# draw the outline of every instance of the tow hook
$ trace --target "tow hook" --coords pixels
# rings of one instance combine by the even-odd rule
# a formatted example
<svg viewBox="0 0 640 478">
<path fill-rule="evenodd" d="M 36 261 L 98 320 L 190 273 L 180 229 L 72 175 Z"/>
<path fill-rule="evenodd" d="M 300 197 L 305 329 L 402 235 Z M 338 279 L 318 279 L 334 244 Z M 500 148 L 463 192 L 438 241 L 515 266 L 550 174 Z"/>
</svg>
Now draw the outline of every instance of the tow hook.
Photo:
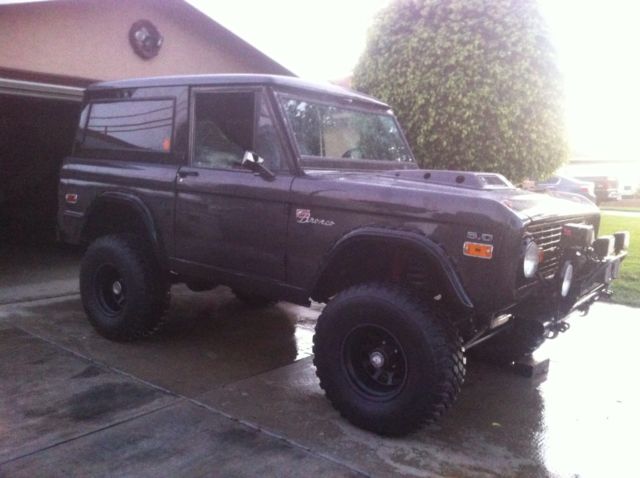
<svg viewBox="0 0 640 478">
<path fill-rule="evenodd" d="M 570 329 L 570 323 L 563 321 L 559 321 L 549 325 L 549 328 L 545 335 L 547 339 L 553 339 L 557 337 L 561 333 L 563 333 Z"/>
<path fill-rule="evenodd" d="M 607 289 L 603 291 L 600 296 L 604 299 L 607 300 L 611 300 L 612 295 L 613 297 L 613 292 L 611 289 Z"/>
</svg>

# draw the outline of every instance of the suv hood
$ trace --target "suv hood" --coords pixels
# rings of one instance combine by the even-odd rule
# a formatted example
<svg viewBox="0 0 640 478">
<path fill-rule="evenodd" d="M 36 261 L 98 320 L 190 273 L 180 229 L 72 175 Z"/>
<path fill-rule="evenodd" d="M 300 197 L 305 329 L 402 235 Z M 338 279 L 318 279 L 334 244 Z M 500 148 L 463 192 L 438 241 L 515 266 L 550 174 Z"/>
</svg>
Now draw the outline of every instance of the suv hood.
<svg viewBox="0 0 640 478">
<path fill-rule="evenodd" d="M 515 214 L 523 221 L 527 222 L 549 217 L 599 215 L 597 206 L 581 196 L 564 193 L 547 194 L 535 193 L 516 188 L 502 174 L 455 171 L 416 170 L 403 170 L 368 172 L 326 171 L 309 172 L 313 176 L 336 180 L 344 185 L 351 184 L 355 189 L 367 185 L 389 188 L 399 194 L 403 189 L 409 192 L 424 192 L 444 200 L 449 196 L 457 203 L 466 199 L 470 202 L 492 203 L 493 207 L 501 207 Z M 437 201 L 440 207 L 446 208 L 448 201 Z M 396 193 L 392 197 L 399 197 Z"/>
</svg>

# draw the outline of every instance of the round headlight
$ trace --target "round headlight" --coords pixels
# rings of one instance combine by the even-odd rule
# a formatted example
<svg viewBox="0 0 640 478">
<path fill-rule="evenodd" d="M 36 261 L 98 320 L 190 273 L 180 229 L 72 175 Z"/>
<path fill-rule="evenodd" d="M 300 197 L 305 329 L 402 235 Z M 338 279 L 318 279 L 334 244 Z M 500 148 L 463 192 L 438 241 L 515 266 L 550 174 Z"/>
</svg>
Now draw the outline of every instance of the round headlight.
<svg viewBox="0 0 640 478">
<path fill-rule="evenodd" d="M 573 277 L 574 267 L 569 261 L 563 265 L 561 277 L 562 278 L 561 287 L 561 296 L 566 298 L 571 288 Z"/>
<path fill-rule="evenodd" d="M 523 273 L 526 278 L 533 278 L 537 272 L 540 261 L 540 249 L 535 242 L 532 241 L 527 244 L 525 250 L 523 266 Z"/>
</svg>

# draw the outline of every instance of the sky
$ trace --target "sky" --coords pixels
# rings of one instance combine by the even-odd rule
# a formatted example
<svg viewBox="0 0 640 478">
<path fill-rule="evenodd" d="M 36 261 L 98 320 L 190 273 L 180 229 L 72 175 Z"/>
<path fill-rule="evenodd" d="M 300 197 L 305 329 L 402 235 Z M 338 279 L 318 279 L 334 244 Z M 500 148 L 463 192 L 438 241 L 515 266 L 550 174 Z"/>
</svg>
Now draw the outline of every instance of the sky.
<svg viewBox="0 0 640 478">
<path fill-rule="evenodd" d="M 570 143 L 575 153 L 607 159 L 637 159 L 640 163 L 640 148 L 638 144 L 640 121 L 640 28 L 640 2 L 631 0 L 583 1 L 557 0 L 539 0 L 557 51 L 559 64 L 564 79 L 565 95 L 565 113 Z"/>
<path fill-rule="evenodd" d="M 541 10 L 547 22 L 564 80 L 566 125 L 572 155 L 606 160 L 637 159 L 640 170 L 640 150 L 638 146 L 640 105 L 640 2 L 628 0 L 539 0 Z M 319 80 L 336 80 L 349 76 L 366 45 L 367 32 L 375 16 L 390 0 L 272 0 L 268 1 L 246 0 L 221 1 L 189 0 L 193 4 L 232 31 L 301 77 Z"/>
<path fill-rule="evenodd" d="M 301 77 L 316 80 L 333 80 L 343 78 L 349 75 L 365 47 L 367 31 L 376 13 L 387 4 L 389 0 L 228 0 L 220 1 L 188 0 L 211 17 Z"/>
</svg>

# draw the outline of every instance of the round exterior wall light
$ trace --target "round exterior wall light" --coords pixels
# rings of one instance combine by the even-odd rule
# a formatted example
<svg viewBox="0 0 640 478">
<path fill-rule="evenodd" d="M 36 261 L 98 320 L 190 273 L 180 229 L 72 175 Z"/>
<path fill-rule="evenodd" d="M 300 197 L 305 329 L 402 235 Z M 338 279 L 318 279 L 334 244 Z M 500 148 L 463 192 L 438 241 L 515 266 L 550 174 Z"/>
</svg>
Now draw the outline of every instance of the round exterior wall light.
<svg viewBox="0 0 640 478">
<path fill-rule="evenodd" d="M 142 58 L 146 60 L 153 58 L 158 54 L 163 42 L 163 37 L 155 26 L 150 21 L 142 19 L 133 23 L 129 31 L 129 41 L 135 53 Z"/>
</svg>

